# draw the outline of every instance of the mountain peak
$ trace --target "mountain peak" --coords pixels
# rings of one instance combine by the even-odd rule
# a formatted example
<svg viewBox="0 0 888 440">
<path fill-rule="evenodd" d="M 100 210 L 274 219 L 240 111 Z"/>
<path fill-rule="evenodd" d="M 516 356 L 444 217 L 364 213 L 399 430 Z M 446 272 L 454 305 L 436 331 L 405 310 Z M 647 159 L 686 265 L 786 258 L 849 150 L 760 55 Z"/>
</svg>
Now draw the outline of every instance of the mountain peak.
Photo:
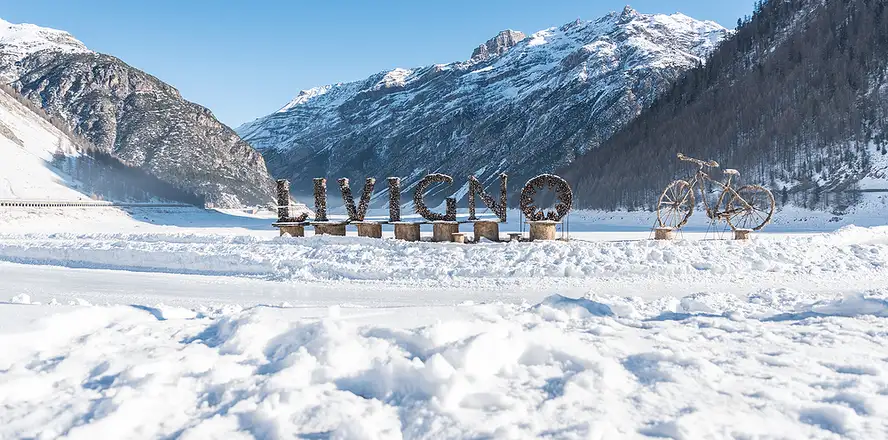
<svg viewBox="0 0 888 440">
<path fill-rule="evenodd" d="M 619 18 L 620 23 L 627 23 L 638 17 L 640 14 L 634 9 L 630 6 L 628 4 L 623 10 Z"/>
<path fill-rule="evenodd" d="M 84 44 L 65 31 L 42 27 L 32 24 L 14 24 L 0 19 L 0 73 L 0 79 L 14 80 L 18 73 L 14 66 L 18 62 L 32 54 L 46 50 L 61 53 L 87 53 L 91 52 Z"/>
<path fill-rule="evenodd" d="M 39 51 L 49 49 L 61 52 L 90 52 L 84 44 L 65 31 L 25 23 L 15 24 L 0 19 L 0 44 L 3 48 L 3 53 L 14 53 L 26 56 Z"/>
<path fill-rule="evenodd" d="M 474 50 L 471 60 L 485 60 L 503 53 L 526 37 L 524 33 L 509 29 L 501 31 L 494 37 Z"/>
</svg>

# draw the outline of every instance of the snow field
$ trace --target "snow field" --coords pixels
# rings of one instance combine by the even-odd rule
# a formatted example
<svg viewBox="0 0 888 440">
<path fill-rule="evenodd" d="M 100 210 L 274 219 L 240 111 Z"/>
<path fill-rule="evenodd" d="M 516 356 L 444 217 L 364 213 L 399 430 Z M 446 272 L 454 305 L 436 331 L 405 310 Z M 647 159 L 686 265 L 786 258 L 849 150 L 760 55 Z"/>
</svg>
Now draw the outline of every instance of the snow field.
<svg viewBox="0 0 888 440">
<path fill-rule="evenodd" d="M 602 218 L 572 224 L 572 242 L 452 244 L 337 237 L 279 238 L 267 220 L 194 210 L 141 211 L 70 209 L 0 211 L 0 302 L 0 351 L 0 438 L 340 438 L 344 439 L 553 438 L 888 438 L 888 352 L 883 345 L 888 332 L 888 227 L 846 227 L 834 232 L 811 234 L 760 234 L 750 241 L 701 240 L 703 233 L 690 232 L 673 242 L 647 241 L 648 232 L 595 232 Z"/>
<path fill-rule="evenodd" d="M 888 433 L 888 355 L 882 342 L 888 331 L 886 291 L 867 292 L 843 298 L 809 298 L 784 289 L 745 298 L 716 294 L 648 301 L 621 298 L 571 299 L 555 295 L 536 305 L 493 304 L 462 307 L 464 315 L 415 327 L 398 326 L 418 310 L 409 307 L 367 320 L 335 307 L 312 319 L 292 317 L 294 309 L 259 307 L 194 311 L 172 307 L 75 307 L 0 336 L 0 388 L 0 438 L 108 438 L 177 436 L 181 438 L 535 438 L 786 438 L 884 438 Z"/>
</svg>

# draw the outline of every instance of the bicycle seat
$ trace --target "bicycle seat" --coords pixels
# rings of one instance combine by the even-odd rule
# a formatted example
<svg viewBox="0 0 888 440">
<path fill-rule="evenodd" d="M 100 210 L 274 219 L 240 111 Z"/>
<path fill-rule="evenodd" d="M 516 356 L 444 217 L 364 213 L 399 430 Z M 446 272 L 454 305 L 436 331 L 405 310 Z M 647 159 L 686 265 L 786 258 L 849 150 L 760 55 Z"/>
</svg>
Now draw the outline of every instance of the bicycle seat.
<svg viewBox="0 0 888 440">
<path fill-rule="evenodd" d="M 740 174 L 738 170 L 734 169 L 724 169 L 723 172 L 724 174 L 729 175 L 734 175 L 739 176 Z"/>
</svg>

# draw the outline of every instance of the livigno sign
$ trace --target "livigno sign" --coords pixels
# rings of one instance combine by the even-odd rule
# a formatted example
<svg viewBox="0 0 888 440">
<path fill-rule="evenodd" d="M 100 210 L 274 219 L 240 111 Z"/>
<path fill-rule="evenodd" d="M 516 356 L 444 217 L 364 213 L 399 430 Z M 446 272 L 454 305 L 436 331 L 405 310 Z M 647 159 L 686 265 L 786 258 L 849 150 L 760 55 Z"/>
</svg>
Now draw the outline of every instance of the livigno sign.
<svg viewBox="0 0 888 440">
<path fill-rule="evenodd" d="M 524 185 L 520 198 L 520 209 L 529 221 L 561 221 L 569 212 L 572 206 L 572 191 L 568 183 L 561 177 L 551 174 L 542 174 L 531 179 Z M 416 213 L 428 221 L 456 221 L 457 213 L 456 198 L 446 198 L 446 212 L 434 212 L 425 204 L 425 196 L 429 187 L 437 183 L 453 184 L 454 179 L 448 175 L 435 173 L 427 175 L 417 183 L 413 195 L 414 208 Z M 475 176 L 469 176 L 468 209 L 468 221 L 478 220 L 476 213 L 476 198 L 480 197 L 482 203 L 492 210 L 501 222 L 507 222 L 507 188 L 508 176 L 501 173 L 499 201 L 486 191 L 481 183 Z M 376 182 L 375 178 L 367 178 L 361 192 L 360 198 L 356 206 L 349 179 L 341 177 L 338 181 L 349 222 L 363 222 L 367 213 Z M 285 180 L 278 180 L 278 214 L 280 222 L 305 222 L 308 218 L 308 214 L 304 213 L 295 218 L 289 216 L 289 182 Z M 325 178 L 314 178 L 314 186 L 315 222 L 328 222 L 327 209 L 327 182 Z M 389 223 L 401 222 L 401 183 L 398 177 L 387 177 L 389 193 Z M 542 210 L 536 206 L 535 197 L 539 191 L 547 188 L 553 190 L 557 198 L 553 210 Z"/>
</svg>

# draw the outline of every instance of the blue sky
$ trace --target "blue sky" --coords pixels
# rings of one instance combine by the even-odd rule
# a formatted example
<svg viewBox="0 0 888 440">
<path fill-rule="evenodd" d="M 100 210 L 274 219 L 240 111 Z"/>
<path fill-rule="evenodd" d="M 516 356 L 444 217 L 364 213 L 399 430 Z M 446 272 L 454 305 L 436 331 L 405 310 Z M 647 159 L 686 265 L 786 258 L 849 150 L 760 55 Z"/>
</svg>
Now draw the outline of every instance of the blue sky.
<svg viewBox="0 0 888 440">
<path fill-rule="evenodd" d="M 185 98 L 209 107 L 222 122 L 234 127 L 279 109 L 301 90 L 324 84 L 357 80 L 386 69 L 450 62 L 469 58 L 473 49 L 501 30 L 510 28 L 529 33 L 579 19 L 589 20 L 624 7 L 627 1 L 453 0 L 442 1 L 352 0 L 303 1 L 173 0 L 0 0 L 0 18 L 15 23 L 27 22 L 68 31 L 95 51 L 111 54 L 177 87 Z M 629 4 L 642 13 L 666 13 L 681 12 L 698 19 L 713 20 L 733 29 L 738 17 L 751 13 L 753 0 L 637 0 Z"/>
</svg>

